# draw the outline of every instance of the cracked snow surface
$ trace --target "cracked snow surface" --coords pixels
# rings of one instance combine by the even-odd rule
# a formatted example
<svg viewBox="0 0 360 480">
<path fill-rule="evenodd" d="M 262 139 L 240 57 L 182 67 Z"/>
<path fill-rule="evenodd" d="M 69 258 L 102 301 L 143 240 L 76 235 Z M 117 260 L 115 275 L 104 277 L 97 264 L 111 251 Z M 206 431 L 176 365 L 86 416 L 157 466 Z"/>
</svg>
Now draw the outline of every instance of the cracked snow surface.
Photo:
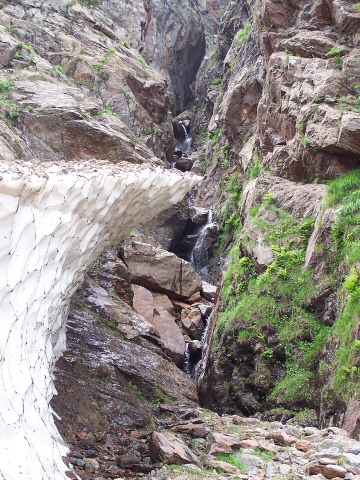
<svg viewBox="0 0 360 480">
<path fill-rule="evenodd" d="M 75 163 L 0 163 L 0 218 L 1 226 L 0 249 L 0 303 L 1 307 L 0 336 L 0 447 L 1 455 L 0 480 L 65 480 L 67 468 L 61 458 L 68 451 L 55 426 L 49 402 L 55 393 L 53 372 L 55 363 L 65 349 L 66 325 L 70 299 L 82 280 L 87 269 L 96 259 L 104 248 L 113 244 L 126 235 L 136 226 L 147 221 L 179 200 L 199 182 L 200 178 L 156 167 L 90 161 Z"/>
</svg>

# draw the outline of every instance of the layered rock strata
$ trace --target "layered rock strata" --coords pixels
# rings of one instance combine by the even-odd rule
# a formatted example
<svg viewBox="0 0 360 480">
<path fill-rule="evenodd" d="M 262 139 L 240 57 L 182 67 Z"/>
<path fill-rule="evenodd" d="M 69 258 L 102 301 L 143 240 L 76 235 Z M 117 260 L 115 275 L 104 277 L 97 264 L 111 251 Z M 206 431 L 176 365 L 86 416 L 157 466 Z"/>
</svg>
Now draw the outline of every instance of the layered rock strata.
<svg viewBox="0 0 360 480">
<path fill-rule="evenodd" d="M 1 220 L 3 233 L 0 253 L 2 274 L 0 287 L 2 308 L 0 377 L 2 394 L 1 407 L 2 430 L 0 440 L 2 455 L 0 475 L 2 479 L 64 479 L 66 469 L 61 457 L 67 452 L 54 424 L 49 403 L 54 393 L 53 374 L 54 364 L 65 348 L 65 327 L 71 297 L 83 279 L 86 270 L 105 247 L 113 244 L 122 236 L 127 235 L 133 226 L 152 217 L 179 200 L 199 181 L 199 177 L 189 177 L 157 168 L 142 168 L 125 164 L 118 166 L 100 162 L 84 163 L 69 163 L 63 164 L 1 164 Z"/>
</svg>

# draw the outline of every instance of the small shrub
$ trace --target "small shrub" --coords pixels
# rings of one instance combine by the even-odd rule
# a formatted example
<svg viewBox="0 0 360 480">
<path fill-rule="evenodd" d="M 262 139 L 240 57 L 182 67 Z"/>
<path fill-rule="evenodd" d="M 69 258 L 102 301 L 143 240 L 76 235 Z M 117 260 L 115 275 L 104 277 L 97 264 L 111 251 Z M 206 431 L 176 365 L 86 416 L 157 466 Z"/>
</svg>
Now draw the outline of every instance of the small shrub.
<svg viewBox="0 0 360 480">
<path fill-rule="evenodd" d="M 60 65 L 54 65 L 51 69 L 52 72 L 57 71 L 63 74 L 64 76 L 66 72 L 65 71 L 64 67 L 63 67 Z"/>
<path fill-rule="evenodd" d="M 320 92 L 315 96 L 314 101 L 314 103 L 322 103 L 325 99 L 325 94 L 321 92 Z"/>
<path fill-rule="evenodd" d="M 221 85 L 222 83 L 222 79 L 220 77 L 216 77 L 215 79 L 214 77 L 213 84 L 214 85 Z"/>
<path fill-rule="evenodd" d="M 339 57 L 344 52 L 345 48 L 344 46 L 338 46 L 334 47 L 324 55 L 328 58 Z"/>
<path fill-rule="evenodd" d="M 8 93 L 13 85 L 13 83 L 7 80 L 0 80 L 0 92 L 3 93 Z"/>
</svg>

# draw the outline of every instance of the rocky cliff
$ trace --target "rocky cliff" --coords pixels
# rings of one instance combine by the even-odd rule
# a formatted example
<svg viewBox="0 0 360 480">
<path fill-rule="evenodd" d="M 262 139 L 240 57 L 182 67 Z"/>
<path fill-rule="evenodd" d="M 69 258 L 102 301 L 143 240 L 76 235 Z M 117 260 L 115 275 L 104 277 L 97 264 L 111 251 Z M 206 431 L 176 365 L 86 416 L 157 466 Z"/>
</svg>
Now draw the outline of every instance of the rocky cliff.
<svg viewBox="0 0 360 480">
<path fill-rule="evenodd" d="M 223 411 L 238 410 L 247 415 L 263 410 L 268 418 L 287 418 L 295 414 L 319 419 L 324 424 L 333 421 L 341 425 L 345 411 L 349 415 L 358 407 L 359 369 L 358 264 L 357 199 L 359 184 L 360 136 L 359 93 L 359 35 L 360 15 L 358 5 L 347 1 L 279 1 L 267 0 L 230 2 L 223 16 L 218 37 L 214 39 L 201 67 L 197 83 L 197 123 L 203 167 L 206 172 L 206 182 L 199 195 L 204 205 L 215 201 L 221 230 L 217 246 L 217 255 L 230 248 L 220 307 L 208 353 L 205 378 L 200 382 L 205 404 Z"/>
<path fill-rule="evenodd" d="M 25 214 L 9 207 L 15 220 L 12 263 L 4 285 L 4 296 L 10 294 L 6 330 L 22 346 L 15 356 L 1 354 L 10 366 L 2 376 L 9 408 L 4 416 L 3 451 L 12 451 L 0 464 L 0 475 L 7 480 L 50 478 L 81 478 L 85 480 L 189 478 L 354 478 L 360 474 L 359 447 L 353 439 L 359 434 L 359 289 L 360 113 L 359 3 L 349 0 L 185 0 L 64 0 L 58 1 L 0 0 L 0 157 L 4 186 L 8 175 L 15 172 L 12 194 L 22 199 Z M 78 258 L 78 242 L 85 253 L 74 282 L 67 268 L 57 267 L 71 287 L 63 288 L 44 274 L 39 280 L 49 289 L 33 332 L 12 325 L 12 314 L 29 320 L 30 290 L 22 292 L 20 275 L 42 264 L 32 252 L 24 265 L 19 251 L 29 251 L 36 218 L 25 181 L 29 172 L 34 181 L 31 192 L 45 191 L 38 212 L 45 212 L 37 228 L 49 230 L 57 261 L 63 252 L 71 267 Z M 45 319 L 53 318 L 57 300 L 68 319 L 67 349 L 55 368 L 57 394 L 52 401 L 56 425 L 70 450 L 57 441 L 52 452 L 46 434 L 39 441 L 31 426 L 43 428 L 59 439 L 48 405 L 52 393 L 53 345 L 50 334 L 42 348 L 39 332 L 50 332 Z M 184 193 L 192 181 L 160 169 L 169 166 L 206 175 L 196 193 L 146 225 L 142 223 Z M 98 214 L 104 237 L 111 230 L 112 239 L 135 226 L 126 239 L 98 258 L 68 308 L 70 297 L 90 264 L 110 238 L 96 243 L 98 232 L 91 222 Z M 68 203 L 75 206 L 63 221 L 80 227 L 58 246 L 59 215 L 46 208 L 47 203 L 58 213 Z M 23 392 L 28 386 L 43 407 L 41 413 Z M 193 267 L 221 289 L 212 315 L 217 288 L 203 282 Z M 129 195 L 119 211 L 115 190 Z M 41 349 L 41 373 L 30 357 Z M 89 203 L 87 188 L 79 186 L 94 183 L 94 201 Z M 64 188 L 75 171 L 80 180 L 69 189 Z M 111 200 L 111 215 L 104 217 L 106 198 Z M 21 416 L 22 405 L 35 414 Z M 199 403 L 222 415 L 196 408 Z M 19 460 L 17 451 L 23 443 L 25 453 Z M 16 294 L 7 291 L 20 281 Z M 28 339 L 33 346 L 28 362 Z M 20 235 L 21 225 L 31 238 Z M 43 271 L 55 271 L 48 262 Z M 60 350 L 64 347 L 63 321 Z"/>
</svg>

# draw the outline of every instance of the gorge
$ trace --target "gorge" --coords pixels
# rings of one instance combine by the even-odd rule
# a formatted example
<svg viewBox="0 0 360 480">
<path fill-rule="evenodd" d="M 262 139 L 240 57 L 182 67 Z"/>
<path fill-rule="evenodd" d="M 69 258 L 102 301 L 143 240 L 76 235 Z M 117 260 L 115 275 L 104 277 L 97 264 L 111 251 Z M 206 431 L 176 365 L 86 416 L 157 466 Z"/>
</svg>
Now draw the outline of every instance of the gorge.
<svg viewBox="0 0 360 480">
<path fill-rule="evenodd" d="M 360 478 L 360 323 L 359 244 L 360 146 L 360 57 L 359 53 L 360 3 L 350 0 L 59 0 L 0 0 L 0 106 L 1 324 L 0 476 L 3 480 L 80 478 L 84 480 L 229 478 L 293 480 L 297 479 Z"/>
</svg>

